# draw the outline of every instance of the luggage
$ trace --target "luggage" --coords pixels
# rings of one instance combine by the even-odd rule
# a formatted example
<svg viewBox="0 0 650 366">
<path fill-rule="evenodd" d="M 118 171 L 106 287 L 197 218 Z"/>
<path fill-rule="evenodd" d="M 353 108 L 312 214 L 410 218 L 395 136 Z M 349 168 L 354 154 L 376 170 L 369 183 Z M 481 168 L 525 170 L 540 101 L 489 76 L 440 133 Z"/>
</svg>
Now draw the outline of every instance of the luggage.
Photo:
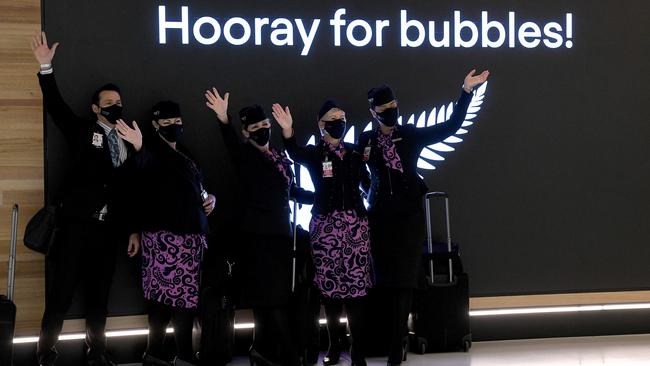
<svg viewBox="0 0 650 366">
<path fill-rule="evenodd" d="M 453 250 L 451 239 L 449 217 L 449 199 L 447 194 L 443 192 L 430 192 L 425 195 L 427 228 L 427 252 L 424 256 L 426 275 L 424 285 L 415 291 L 411 319 L 410 350 L 421 354 L 433 352 L 462 350 L 466 352 L 470 349 L 472 342 L 470 328 L 468 278 L 467 274 L 463 273 L 458 250 Z M 446 253 L 437 254 L 432 240 L 430 202 L 432 197 L 445 199 L 446 228 L 447 236 Z"/>
<path fill-rule="evenodd" d="M 47 205 L 38 211 L 29 221 L 26 226 L 23 240 L 26 247 L 42 254 L 47 254 L 53 244 L 58 231 L 57 224 L 57 214 L 58 206 L 52 205 Z"/>
<path fill-rule="evenodd" d="M 195 323 L 195 330 L 199 331 L 200 337 L 198 341 L 199 345 L 199 350 L 198 357 L 200 361 L 200 365 L 225 365 L 232 361 L 233 354 L 234 338 L 235 310 L 230 297 L 214 287 L 210 286 L 203 289 L 201 293 L 201 302 L 198 319 Z"/>
<path fill-rule="evenodd" d="M 198 315 L 194 321 L 193 338 L 193 344 L 198 353 L 199 365 L 219 366 L 224 365 L 232 361 L 235 336 L 235 285 L 232 271 L 237 269 L 231 253 L 217 252 L 215 248 L 209 248 L 205 251 L 201 282 L 202 286 L 199 301 Z"/>
<path fill-rule="evenodd" d="M 16 246 L 18 211 L 18 205 L 14 205 L 12 212 L 12 224 L 10 248 L 7 296 L 0 295 L 0 366 L 11 366 L 13 363 L 13 341 L 15 328 L 16 312 L 16 307 L 12 299 L 15 279 Z"/>
</svg>

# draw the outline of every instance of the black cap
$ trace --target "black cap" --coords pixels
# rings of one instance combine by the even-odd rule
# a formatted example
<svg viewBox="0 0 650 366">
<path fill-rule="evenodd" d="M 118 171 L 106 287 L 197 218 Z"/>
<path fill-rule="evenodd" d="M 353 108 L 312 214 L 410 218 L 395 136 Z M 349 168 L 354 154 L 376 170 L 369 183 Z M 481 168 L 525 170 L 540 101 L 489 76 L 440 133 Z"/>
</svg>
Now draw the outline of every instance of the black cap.
<svg viewBox="0 0 650 366">
<path fill-rule="evenodd" d="M 263 109 L 260 105 L 253 105 L 244 108 L 240 110 L 239 114 L 242 125 L 248 125 L 256 123 L 264 120 L 268 118 L 265 113 Z"/>
<path fill-rule="evenodd" d="M 172 101 L 161 101 L 154 105 L 152 109 L 152 116 L 153 120 L 167 119 L 181 117 L 180 108 L 178 104 Z"/>
<path fill-rule="evenodd" d="M 368 101 L 371 107 L 382 105 L 390 102 L 396 99 L 393 91 L 387 84 L 383 84 L 369 90 L 367 95 L 368 97 Z"/>
<path fill-rule="evenodd" d="M 333 108 L 342 109 L 336 102 L 331 100 L 327 100 L 322 106 L 319 111 L 318 116 L 318 120 L 320 121 L 325 114 Z"/>
</svg>

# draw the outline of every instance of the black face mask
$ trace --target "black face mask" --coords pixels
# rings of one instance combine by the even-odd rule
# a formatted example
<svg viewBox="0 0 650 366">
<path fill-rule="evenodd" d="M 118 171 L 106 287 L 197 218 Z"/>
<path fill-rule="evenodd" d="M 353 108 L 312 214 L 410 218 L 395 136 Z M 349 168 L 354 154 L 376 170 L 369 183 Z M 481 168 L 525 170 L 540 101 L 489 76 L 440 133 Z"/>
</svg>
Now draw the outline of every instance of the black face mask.
<svg viewBox="0 0 650 366">
<path fill-rule="evenodd" d="M 391 108 L 384 110 L 386 111 L 376 113 L 377 115 L 377 120 L 383 124 L 388 127 L 392 127 L 396 125 L 399 115 L 399 111 L 397 107 L 393 108 Z"/>
<path fill-rule="evenodd" d="M 159 127 L 158 131 L 161 136 L 166 140 L 173 143 L 178 141 L 181 137 L 183 133 L 183 126 L 179 124 L 171 124 L 171 125 Z"/>
<path fill-rule="evenodd" d="M 257 145 L 261 146 L 264 146 L 269 142 L 270 138 L 270 128 L 260 128 L 254 131 L 250 132 L 249 131 L 250 139 L 253 140 Z"/>
<path fill-rule="evenodd" d="M 346 121 L 342 119 L 336 119 L 338 120 L 326 121 L 324 129 L 333 139 L 340 139 L 344 136 L 346 129 Z"/>
<path fill-rule="evenodd" d="M 99 114 L 105 118 L 105 119 L 111 123 L 115 124 L 117 120 L 122 118 L 122 113 L 123 107 L 116 104 L 103 108 L 100 107 L 100 111 Z"/>
</svg>

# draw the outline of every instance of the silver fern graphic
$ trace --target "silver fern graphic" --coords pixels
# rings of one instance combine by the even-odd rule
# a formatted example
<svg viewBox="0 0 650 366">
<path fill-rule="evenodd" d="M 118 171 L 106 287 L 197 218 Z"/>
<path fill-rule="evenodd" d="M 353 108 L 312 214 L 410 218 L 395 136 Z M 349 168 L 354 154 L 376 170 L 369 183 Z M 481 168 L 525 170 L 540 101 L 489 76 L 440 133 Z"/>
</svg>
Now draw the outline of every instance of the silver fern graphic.
<svg viewBox="0 0 650 366">
<path fill-rule="evenodd" d="M 418 168 L 426 171 L 436 169 L 436 165 L 445 160 L 443 155 L 455 150 L 453 146 L 463 141 L 460 136 L 468 133 L 467 128 L 474 124 L 483 103 L 487 88 L 488 83 L 487 81 L 474 91 L 465 119 L 460 128 L 455 134 L 440 142 L 425 147 L 422 151 L 417 163 Z M 414 124 L 418 128 L 422 128 L 445 122 L 450 118 L 454 108 L 454 101 L 447 104 L 433 108 L 430 112 L 424 111 L 418 114 L 416 120 L 416 114 L 411 114 L 408 118 L 406 124 Z M 306 229 L 309 227 L 311 205 L 302 205 L 298 210 L 297 220 L 299 225 Z M 300 186 L 307 190 L 314 190 L 313 182 L 306 168 L 301 168 L 299 176 L 300 182 Z M 347 132 L 344 138 L 344 142 L 350 143 L 354 143 L 355 137 L 355 128 L 353 125 Z M 307 140 L 307 145 L 314 145 L 316 137 L 313 135 Z M 368 131 L 372 129 L 372 122 L 368 122 L 363 131 Z M 403 116 L 398 117 L 398 124 L 403 125 Z M 295 165 L 291 167 L 295 172 Z"/>
</svg>

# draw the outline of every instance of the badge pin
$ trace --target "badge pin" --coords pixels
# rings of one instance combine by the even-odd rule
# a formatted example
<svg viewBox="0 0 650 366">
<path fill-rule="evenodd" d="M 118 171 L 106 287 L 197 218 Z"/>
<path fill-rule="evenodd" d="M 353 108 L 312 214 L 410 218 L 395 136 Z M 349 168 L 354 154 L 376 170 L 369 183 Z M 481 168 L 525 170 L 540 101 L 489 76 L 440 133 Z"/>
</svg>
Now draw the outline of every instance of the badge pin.
<svg viewBox="0 0 650 366">
<path fill-rule="evenodd" d="M 371 150 L 371 146 L 366 146 L 363 153 L 363 159 L 364 161 L 368 161 L 370 156 Z"/>
<path fill-rule="evenodd" d="M 98 148 L 104 147 L 103 146 L 103 135 L 100 133 L 95 133 L 97 132 L 93 133 L 92 141 L 92 145 Z"/>
<path fill-rule="evenodd" d="M 332 162 L 330 161 L 324 161 L 323 164 L 323 178 L 333 177 L 333 169 Z"/>
</svg>

